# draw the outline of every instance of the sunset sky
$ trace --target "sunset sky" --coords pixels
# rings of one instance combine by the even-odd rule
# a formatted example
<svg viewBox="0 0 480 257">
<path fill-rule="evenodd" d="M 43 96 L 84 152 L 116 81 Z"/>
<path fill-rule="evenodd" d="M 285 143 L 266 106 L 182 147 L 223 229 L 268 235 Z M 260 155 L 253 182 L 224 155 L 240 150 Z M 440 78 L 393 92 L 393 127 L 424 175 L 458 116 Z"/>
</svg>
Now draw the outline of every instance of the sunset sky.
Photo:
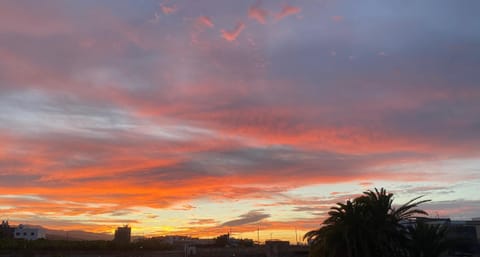
<svg viewBox="0 0 480 257">
<path fill-rule="evenodd" d="M 480 0 L 428 0 L 185 0 L 181 1 L 125 0 L 74 0 L 49 1 L 1 0 L 0 5 L 0 219 L 9 219 L 12 224 L 27 223 L 54 229 L 72 229 L 111 233 L 116 226 L 131 224 L 134 234 L 147 236 L 171 234 L 210 237 L 231 231 L 235 237 L 248 237 L 256 240 L 259 227 L 261 241 L 272 238 L 294 241 L 304 233 L 319 226 L 329 207 L 375 187 L 384 187 L 396 194 L 396 204 L 420 195 L 433 201 L 422 206 L 433 216 L 467 219 L 480 216 Z"/>
</svg>

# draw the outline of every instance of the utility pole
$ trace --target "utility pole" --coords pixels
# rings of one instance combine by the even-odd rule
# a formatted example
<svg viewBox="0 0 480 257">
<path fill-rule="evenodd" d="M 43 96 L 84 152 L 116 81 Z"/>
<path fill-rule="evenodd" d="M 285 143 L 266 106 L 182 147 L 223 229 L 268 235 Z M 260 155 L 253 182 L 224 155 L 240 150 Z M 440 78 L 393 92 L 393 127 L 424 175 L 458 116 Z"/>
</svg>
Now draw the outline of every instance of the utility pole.
<svg viewBox="0 0 480 257">
<path fill-rule="evenodd" d="M 297 227 L 295 227 L 295 231 L 296 241 L 297 246 L 298 244 L 298 238 Z"/>
<path fill-rule="evenodd" d="M 260 244 L 260 240 L 259 231 L 259 225 L 257 228 L 257 240 L 258 244 Z"/>
</svg>

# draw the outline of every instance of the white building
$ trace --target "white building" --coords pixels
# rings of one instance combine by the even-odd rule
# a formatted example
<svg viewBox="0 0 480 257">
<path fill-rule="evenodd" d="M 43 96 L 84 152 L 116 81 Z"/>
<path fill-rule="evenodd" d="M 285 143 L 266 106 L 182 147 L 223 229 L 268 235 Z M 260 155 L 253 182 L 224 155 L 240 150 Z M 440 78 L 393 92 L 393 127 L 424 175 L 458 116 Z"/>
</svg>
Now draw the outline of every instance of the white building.
<svg viewBox="0 0 480 257">
<path fill-rule="evenodd" d="M 25 225 L 20 224 L 17 228 L 15 228 L 14 234 L 14 238 L 16 239 L 35 240 L 43 238 L 45 238 L 45 232 L 43 229 L 39 228 L 30 228 L 23 226 Z"/>
</svg>

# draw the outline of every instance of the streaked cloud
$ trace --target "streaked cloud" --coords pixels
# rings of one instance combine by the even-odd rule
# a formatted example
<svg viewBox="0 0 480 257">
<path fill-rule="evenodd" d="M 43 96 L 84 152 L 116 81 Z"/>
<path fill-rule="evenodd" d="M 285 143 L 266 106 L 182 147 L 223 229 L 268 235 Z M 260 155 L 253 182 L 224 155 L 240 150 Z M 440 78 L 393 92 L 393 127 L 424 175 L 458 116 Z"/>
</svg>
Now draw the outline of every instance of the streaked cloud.
<svg viewBox="0 0 480 257">
<path fill-rule="evenodd" d="M 218 222 L 213 219 L 197 219 L 188 223 L 191 225 L 211 225 L 216 223 Z"/>
<path fill-rule="evenodd" d="M 238 219 L 231 220 L 223 223 L 221 226 L 233 227 L 238 226 L 249 224 L 261 221 L 272 216 L 269 214 L 263 213 L 262 210 L 253 210 L 249 212 L 242 215 L 240 215 Z"/>
<path fill-rule="evenodd" d="M 299 14 L 301 12 L 301 8 L 299 7 L 294 6 L 286 4 L 282 7 L 282 8 L 280 12 L 277 13 L 275 17 L 276 17 L 277 20 L 280 20 L 288 16 L 295 15 Z"/>
<path fill-rule="evenodd" d="M 222 38 L 226 40 L 227 41 L 235 41 L 240 34 L 245 28 L 245 24 L 241 22 L 240 22 L 231 30 L 222 30 L 221 32 Z"/>
<path fill-rule="evenodd" d="M 197 18 L 197 24 L 204 25 L 202 26 L 210 27 L 210 28 L 214 27 L 214 24 L 211 18 L 207 16 L 201 16 Z"/>
</svg>

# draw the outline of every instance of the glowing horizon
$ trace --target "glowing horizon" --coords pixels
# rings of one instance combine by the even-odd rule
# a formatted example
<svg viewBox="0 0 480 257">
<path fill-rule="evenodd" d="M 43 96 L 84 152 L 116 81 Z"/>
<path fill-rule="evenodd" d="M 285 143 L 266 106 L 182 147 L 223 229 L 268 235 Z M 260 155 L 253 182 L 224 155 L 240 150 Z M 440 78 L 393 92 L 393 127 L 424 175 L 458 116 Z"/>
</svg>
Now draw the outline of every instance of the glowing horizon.
<svg viewBox="0 0 480 257">
<path fill-rule="evenodd" d="M 272 238 L 295 241 L 295 235 L 318 227 L 331 206 L 375 187 L 384 187 L 395 194 L 397 205 L 421 194 L 434 201 L 423 206 L 431 215 L 461 219 L 480 217 L 480 101 L 480 40 L 478 10 L 480 1 L 467 0 L 459 4 L 446 0 L 408 1 L 328 1 L 294 0 L 282 2 L 272 0 L 232 1 L 156 1 L 152 0 L 60 1 L 0 1 L 0 219 L 58 229 L 109 232 L 123 224 L 131 224 L 134 235 L 154 235 L 175 234 L 210 237 L 234 231 L 236 236 L 257 239 L 257 229 L 262 230 L 261 241 Z"/>
</svg>

